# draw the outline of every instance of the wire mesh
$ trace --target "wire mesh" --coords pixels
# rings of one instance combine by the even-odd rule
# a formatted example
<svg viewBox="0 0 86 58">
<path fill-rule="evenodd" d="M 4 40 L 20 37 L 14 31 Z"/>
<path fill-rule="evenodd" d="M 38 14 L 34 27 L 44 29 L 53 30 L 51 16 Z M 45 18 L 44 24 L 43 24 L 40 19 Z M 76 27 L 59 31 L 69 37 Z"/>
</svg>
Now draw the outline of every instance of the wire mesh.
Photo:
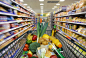
<svg viewBox="0 0 86 58">
<path fill-rule="evenodd" d="M 84 53 L 83 53 L 84 51 L 83 50 L 81 51 L 77 48 L 77 45 L 76 45 L 69 40 L 62 36 L 61 34 L 58 33 L 56 34 L 56 38 L 59 39 L 59 40 L 62 44 L 63 51 L 62 54 L 65 58 L 86 58 L 86 55 L 84 55 Z M 7 56 L 7 58 L 10 58 L 12 54 L 13 55 L 12 53 L 10 56 L 9 55 L 7 55 L 9 50 L 9 51 L 13 49 L 11 48 L 6 52 L 5 53 L 4 52 L 0 52 L 0 55 L 3 55 L 0 58 L 2 58 L 3 56 L 5 56 L 4 58 Z M 26 38 L 29 33 L 32 33 L 34 34 L 37 35 L 37 30 L 34 30 L 34 31 L 28 31 L 27 34 L 25 34 L 23 38 Z M 22 49 L 23 47 L 21 48 L 21 51 L 16 55 L 17 57 L 16 58 L 20 58 L 23 53 L 23 49 Z M 48 34 L 50 36 L 52 32 L 51 30 L 46 30 L 45 34 Z M 14 45 L 13 47 L 15 47 L 17 44 Z M 13 53 L 16 53 L 14 51 L 12 51 Z M 4 53 L 4 54 L 1 53 Z M 10 52 L 11 53 L 11 52 Z M 6 56 L 5 56 L 6 55 Z M 15 55 L 14 56 L 15 56 Z M 15 57 L 14 58 L 15 58 Z"/>
<path fill-rule="evenodd" d="M 57 33 L 56 38 L 58 38 L 60 42 L 61 42 L 63 46 L 62 47 L 64 52 L 62 53 L 65 58 L 86 58 L 86 54 L 82 52 L 85 52 L 81 49 L 79 47 L 69 40 L 61 35 L 62 34 Z M 81 50 L 83 51 L 80 51 Z"/>
</svg>

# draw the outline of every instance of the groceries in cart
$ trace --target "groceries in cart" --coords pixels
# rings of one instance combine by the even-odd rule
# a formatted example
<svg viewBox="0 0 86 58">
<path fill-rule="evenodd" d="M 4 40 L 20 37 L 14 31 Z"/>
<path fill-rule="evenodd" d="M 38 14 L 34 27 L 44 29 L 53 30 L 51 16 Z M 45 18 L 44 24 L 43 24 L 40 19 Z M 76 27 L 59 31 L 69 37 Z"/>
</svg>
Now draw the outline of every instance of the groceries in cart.
<svg viewBox="0 0 86 58">
<path fill-rule="evenodd" d="M 52 36 L 47 35 L 49 34 L 45 34 L 46 30 L 48 26 L 48 23 L 46 23 L 45 22 L 44 27 L 42 23 L 40 24 L 38 21 L 37 28 L 37 35 L 33 33 L 29 33 L 27 37 L 27 40 L 24 48 L 23 49 L 24 53 L 23 51 L 23 54 L 21 58 L 23 58 L 27 57 L 28 56 L 28 58 L 64 58 L 64 56 L 59 52 L 63 51 L 60 49 L 62 49 L 62 45 L 60 41 L 52 35 Z M 26 57 L 24 57 L 24 56 L 25 56 Z M 26 55 L 27 55 L 27 56 L 26 56 Z"/>
</svg>

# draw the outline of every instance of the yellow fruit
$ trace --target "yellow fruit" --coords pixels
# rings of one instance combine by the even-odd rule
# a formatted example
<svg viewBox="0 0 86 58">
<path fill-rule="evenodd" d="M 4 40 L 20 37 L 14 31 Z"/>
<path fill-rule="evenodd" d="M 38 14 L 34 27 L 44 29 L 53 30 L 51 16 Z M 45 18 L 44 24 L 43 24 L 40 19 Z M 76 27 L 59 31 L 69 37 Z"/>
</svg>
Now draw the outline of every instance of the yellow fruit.
<svg viewBox="0 0 86 58">
<path fill-rule="evenodd" d="M 32 36 L 33 37 L 30 33 L 27 37 L 28 40 L 32 40 Z"/>
<path fill-rule="evenodd" d="M 38 42 L 36 41 L 31 41 L 34 42 Z"/>
<path fill-rule="evenodd" d="M 53 39 L 57 39 L 53 36 L 49 36 L 51 37 L 49 38 L 52 42 Z"/>
<path fill-rule="evenodd" d="M 32 54 L 33 56 L 33 54 L 29 49 L 28 53 Z"/>
<path fill-rule="evenodd" d="M 53 46 L 51 45 L 50 45 L 48 46 L 50 50 Z"/>
<path fill-rule="evenodd" d="M 56 46 L 60 48 L 62 47 L 62 45 L 59 41 L 57 44 L 56 42 Z"/>
<path fill-rule="evenodd" d="M 52 43 L 56 44 L 60 41 L 58 39 L 54 39 L 53 38 Z"/>
<path fill-rule="evenodd" d="M 43 38 L 49 39 L 49 35 L 45 34 L 44 33 Z"/>
</svg>

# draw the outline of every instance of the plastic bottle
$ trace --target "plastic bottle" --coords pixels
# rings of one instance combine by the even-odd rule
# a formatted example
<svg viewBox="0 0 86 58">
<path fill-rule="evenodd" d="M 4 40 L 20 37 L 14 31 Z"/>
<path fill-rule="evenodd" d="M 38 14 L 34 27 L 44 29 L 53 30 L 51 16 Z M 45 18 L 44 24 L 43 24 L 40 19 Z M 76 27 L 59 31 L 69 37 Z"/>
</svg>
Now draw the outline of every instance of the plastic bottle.
<svg viewBox="0 0 86 58">
<path fill-rule="evenodd" d="M 52 30 L 52 36 L 55 36 L 56 34 L 56 25 L 54 25 L 54 28 Z"/>
</svg>

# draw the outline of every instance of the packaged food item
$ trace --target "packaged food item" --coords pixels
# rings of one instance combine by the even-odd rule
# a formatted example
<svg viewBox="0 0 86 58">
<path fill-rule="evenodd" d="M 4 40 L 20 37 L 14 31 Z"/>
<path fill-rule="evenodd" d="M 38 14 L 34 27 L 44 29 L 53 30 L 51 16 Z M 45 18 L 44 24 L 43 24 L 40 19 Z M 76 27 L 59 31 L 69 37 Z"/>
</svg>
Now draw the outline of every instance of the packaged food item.
<svg viewBox="0 0 86 58">
<path fill-rule="evenodd" d="M 10 23 L 10 28 L 14 28 L 15 27 L 14 23 Z"/>
<path fill-rule="evenodd" d="M 11 35 L 8 31 L 6 34 L 5 32 L 5 36 L 7 36 L 7 37 Z"/>
<path fill-rule="evenodd" d="M 6 9 L 1 6 L 0 7 L 0 12 L 8 12 Z"/>
<path fill-rule="evenodd" d="M 17 15 L 17 10 L 15 10 L 14 9 L 13 14 Z"/>
<path fill-rule="evenodd" d="M 77 5 L 73 4 L 72 4 L 71 8 L 72 6 L 72 10 L 75 10 L 75 6 Z"/>
<path fill-rule="evenodd" d="M 10 31 L 9 33 L 12 35 L 16 34 L 15 33 L 15 31 Z"/>
<path fill-rule="evenodd" d="M 20 25 L 18 23 L 14 23 L 14 27 L 18 27 Z"/>
<path fill-rule="evenodd" d="M 3 34 L 0 34 L 0 42 L 4 40 L 4 38 L 5 38 L 7 37 Z"/>
<path fill-rule="evenodd" d="M 82 41 L 84 42 L 81 43 L 85 46 L 86 46 L 86 42 L 85 37 Z"/>
<path fill-rule="evenodd" d="M 79 7 L 79 2 L 77 2 L 75 8 L 78 9 Z"/>
<path fill-rule="evenodd" d="M 18 33 L 19 32 L 18 28 L 16 31 L 15 29 L 15 33 Z"/>
<path fill-rule="evenodd" d="M 71 29 L 76 30 L 77 26 L 78 25 L 73 25 L 73 28 Z"/>
<path fill-rule="evenodd" d="M 0 22 L 4 22 L 8 20 L 6 19 L 9 17 L 5 16 L 0 16 Z"/>
<path fill-rule="evenodd" d="M 0 32 L 2 32 L 2 31 L 10 29 L 10 25 L 8 24 L 0 24 Z"/>
<path fill-rule="evenodd" d="M 86 0 L 80 0 L 79 7 L 80 8 L 84 7 L 85 5 L 86 7 Z"/>
<path fill-rule="evenodd" d="M 81 26 L 77 29 L 78 33 L 81 33 L 81 30 L 85 28 Z"/>
<path fill-rule="evenodd" d="M 86 29 L 85 28 L 83 29 L 81 34 L 82 34 L 86 35 Z"/>
<path fill-rule="evenodd" d="M 12 4 L 11 0 L 0 0 L 1 1 L 10 5 Z"/>
</svg>

